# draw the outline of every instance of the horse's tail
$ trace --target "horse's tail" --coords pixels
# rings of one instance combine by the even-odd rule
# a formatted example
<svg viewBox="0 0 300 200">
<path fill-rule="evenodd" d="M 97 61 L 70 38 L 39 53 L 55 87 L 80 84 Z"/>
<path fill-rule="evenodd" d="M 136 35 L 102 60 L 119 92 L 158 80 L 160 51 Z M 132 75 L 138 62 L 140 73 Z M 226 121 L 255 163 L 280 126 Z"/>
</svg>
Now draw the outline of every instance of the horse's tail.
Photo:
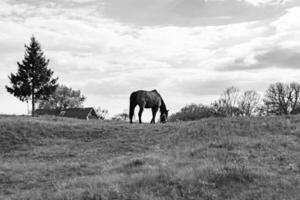
<svg viewBox="0 0 300 200">
<path fill-rule="evenodd" d="M 132 123 L 132 119 L 134 114 L 134 110 L 137 103 L 136 101 L 137 95 L 136 91 L 135 93 L 134 91 L 132 94 L 131 92 L 130 99 L 129 114 L 130 123 Z"/>
</svg>

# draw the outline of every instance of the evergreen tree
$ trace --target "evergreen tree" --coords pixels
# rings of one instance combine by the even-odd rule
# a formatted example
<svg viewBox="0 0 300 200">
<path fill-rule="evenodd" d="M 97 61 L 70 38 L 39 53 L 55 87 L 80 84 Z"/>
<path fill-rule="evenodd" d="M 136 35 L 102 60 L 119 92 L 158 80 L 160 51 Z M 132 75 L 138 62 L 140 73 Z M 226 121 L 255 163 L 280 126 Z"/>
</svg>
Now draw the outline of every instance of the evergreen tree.
<svg viewBox="0 0 300 200">
<path fill-rule="evenodd" d="M 12 86 L 6 86 L 7 91 L 15 96 L 24 102 L 24 101 L 28 102 L 30 99 L 32 103 L 32 116 L 34 116 L 35 108 L 35 104 L 38 100 L 47 99 L 55 90 L 57 86 L 57 82 L 58 78 L 52 78 L 53 71 L 47 67 L 49 63 L 49 59 L 46 59 L 39 43 L 32 35 L 29 46 L 25 45 L 25 53 L 24 58 L 21 63 L 18 61 L 18 72 L 15 74 L 11 73 L 9 77 Z"/>
</svg>

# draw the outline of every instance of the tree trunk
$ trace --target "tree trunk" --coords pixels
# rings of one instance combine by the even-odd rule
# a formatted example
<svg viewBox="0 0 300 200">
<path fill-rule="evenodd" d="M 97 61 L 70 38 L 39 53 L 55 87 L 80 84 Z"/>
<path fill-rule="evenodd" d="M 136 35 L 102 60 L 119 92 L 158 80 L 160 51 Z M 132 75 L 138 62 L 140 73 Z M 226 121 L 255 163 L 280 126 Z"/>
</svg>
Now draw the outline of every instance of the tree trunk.
<svg viewBox="0 0 300 200">
<path fill-rule="evenodd" d="M 32 95 L 32 117 L 34 117 L 35 109 L 35 103 L 34 92 Z"/>
<path fill-rule="evenodd" d="M 27 116 L 30 115 L 29 107 L 29 103 L 27 99 L 26 103 L 27 105 L 27 115 L 26 113 Z"/>
</svg>

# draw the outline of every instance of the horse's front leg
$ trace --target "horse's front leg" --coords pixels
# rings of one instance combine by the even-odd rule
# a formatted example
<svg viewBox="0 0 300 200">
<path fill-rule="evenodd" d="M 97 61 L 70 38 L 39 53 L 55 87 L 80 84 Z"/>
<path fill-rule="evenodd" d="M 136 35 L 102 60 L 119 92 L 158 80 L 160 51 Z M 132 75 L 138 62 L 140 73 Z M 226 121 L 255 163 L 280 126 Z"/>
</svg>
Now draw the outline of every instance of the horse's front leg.
<svg viewBox="0 0 300 200">
<path fill-rule="evenodd" d="M 151 123 L 155 124 L 155 120 L 156 114 L 158 110 L 158 108 L 152 108 L 152 119 L 150 123 Z"/>
</svg>

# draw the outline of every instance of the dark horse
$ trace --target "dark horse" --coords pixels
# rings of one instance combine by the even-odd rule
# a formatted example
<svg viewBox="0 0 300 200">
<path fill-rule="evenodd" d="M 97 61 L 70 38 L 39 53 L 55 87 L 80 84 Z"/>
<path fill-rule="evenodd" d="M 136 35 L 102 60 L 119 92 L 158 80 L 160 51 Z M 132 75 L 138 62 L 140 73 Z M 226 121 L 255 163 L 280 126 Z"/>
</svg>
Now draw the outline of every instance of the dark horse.
<svg viewBox="0 0 300 200">
<path fill-rule="evenodd" d="M 150 123 L 155 123 L 155 117 L 158 110 L 159 108 L 160 110 L 160 120 L 163 124 L 167 121 L 168 115 L 168 111 L 164 102 L 160 94 L 156 90 L 148 91 L 141 90 L 133 92 L 132 92 L 130 96 L 130 102 L 129 115 L 130 123 L 132 123 L 132 119 L 134 114 L 134 110 L 137 104 L 138 105 L 140 109 L 138 114 L 139 118 L 139 123 L 143 123 L 141 119 L 144 108 L 151 108 L 152 110 L 152 119 Z"/>
</svg>

